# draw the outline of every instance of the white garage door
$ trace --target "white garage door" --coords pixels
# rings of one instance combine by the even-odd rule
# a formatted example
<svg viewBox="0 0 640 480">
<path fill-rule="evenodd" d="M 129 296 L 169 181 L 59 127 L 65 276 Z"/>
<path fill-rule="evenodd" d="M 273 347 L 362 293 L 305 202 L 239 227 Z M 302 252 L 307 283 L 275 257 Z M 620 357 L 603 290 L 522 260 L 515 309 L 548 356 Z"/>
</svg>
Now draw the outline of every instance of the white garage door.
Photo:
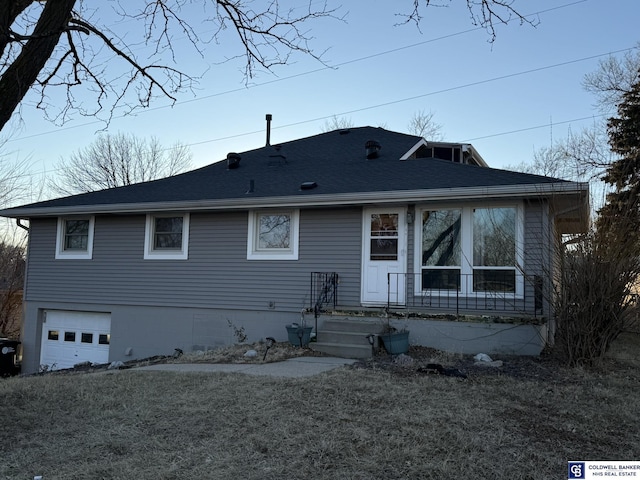
<svg viewBox="0 0 640 480">
<path fill-rule="evenodd" d="M 51 370 L 70 368 L 79 363 L 87 362 L 96 363 L 107 363 L 109 356 L 110 332 L 111 318 L 109 313 L 62 311 L 52 311 L 45 311 L 43 325 L 40 364 Z"/>
</svg>

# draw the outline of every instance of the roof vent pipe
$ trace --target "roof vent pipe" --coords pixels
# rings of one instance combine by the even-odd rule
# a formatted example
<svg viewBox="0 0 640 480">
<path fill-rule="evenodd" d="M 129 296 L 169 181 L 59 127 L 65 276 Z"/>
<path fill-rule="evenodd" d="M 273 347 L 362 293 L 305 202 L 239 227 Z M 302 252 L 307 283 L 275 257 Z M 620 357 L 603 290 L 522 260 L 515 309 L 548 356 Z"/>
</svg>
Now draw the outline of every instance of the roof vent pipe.
<svg viewBox="0 0 640 480">
<path fill-rule="evenodd" d="M 237 153 L 231 152 L 227 154 L 227 168 L 230 169 L 235 169 L 239 167 L 239 162 L 240 164 L 241 156 Z"/>
<path fill-rule="evenodd" d="M 378 157 L 378 153 L 381 148 L 381 144 L 378 142 L 374 140 L 370 140 L 365 143 L 366 158 L 369 159 L 374 159 Z"/>
<path fill-rule="evenodd" d="M 266 129 L 266 146 L 270 146 L 270 139 L 271 127 L 272 115 L 270 114 L 266 114 L 266 120 L 267 124 Z"/>
</svg>

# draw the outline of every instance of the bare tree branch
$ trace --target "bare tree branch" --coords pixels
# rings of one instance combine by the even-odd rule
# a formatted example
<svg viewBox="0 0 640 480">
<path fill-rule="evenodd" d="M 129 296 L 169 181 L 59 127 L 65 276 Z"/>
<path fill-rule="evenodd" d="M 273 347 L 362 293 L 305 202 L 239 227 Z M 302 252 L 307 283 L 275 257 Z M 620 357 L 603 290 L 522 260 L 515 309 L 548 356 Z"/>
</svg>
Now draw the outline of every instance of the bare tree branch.
<svg viewBox="0 0 640 480">
<path fill-rule="evenodd" d="M 313 49 L 310 25 L 324 19 L 343 20 L 336 9 L 329 8 L 326 1 L 307 0 L 303 6 L 285 7 L 280 0 L 131 0 L 124 2 L 98 2 L 90 11 L 89 2 L 73 0 L 1 0 L 0 5 L 0 130 L 5 125 L 31 88 L 39 99 L 37 107 L 43 109 L 47 117 L 57 123 L 64 123 L 74 114 L 97 116 L 108 124 L 116 109 L 124 107 L 126 113 L 148 105 L 157 97 L 175 102 L 180 92 L 192 91 L 199 78 L 183 70 L 179 65 L 193 51 L 204 58 L 209 46 L 224 42 L 231 44 L 226 60 L 244 59 L 244 74 L 246 82 L 259 72 L 287 64 L 298 54 L 323 62 L 324 53 Z M 473 23 L 486 28 L 495 40 L 495 23 L 507 23 L 516 18 L 522 23 L 536 24 L 517 12 L 513 6 L 514 0 L 466 0 Z M 446 4 L 445 0 L 413 0 L 413 11 L 404 17 L 406 22 L 420 23 L 422 8 Z M 107 24 L 114 12 L 124 22 L 131 20 L 132 29 L 118 36 L 119 21 L 110 29 Z M 214 25 L 213 34 L 197 33 L 194 19 Z M 85 95 L 76 97 L 79 86 L 83 86 Z M 55 97 L 59 90 L 65 95 L 62 99 Z"/>
<path fill-rule="evenodd" d="M 427 113 L 423 110 L 415 112 L 409 122 L 408 127 L 409 132 L 422 137 L 428 140 L 435 141 L 442 140 L 442 125 L 434 121 L 434 113 L 432 112 Z"/>
<path fill-rule="evenodd" d="M 22 244 L 14 245 L 3 241 L 0 241 L 0 337 L 19 338 L 20 334 L 22 307 L 22 294 L 25 270 L 25 249 Z"/>
<path fill-rule="evenodd" d="M 90 145 L 74 153 L 67 159 L 62 160 L 57 164 L 58 176 L 50 184 L 51 188 L 58 193 L 68 195 L 124 186 L 170 176 L 185 171 L 190 167 L 191 155 L 187 147 L 181 144 L 176 144 L 169 148 L 163 147 L 157 138 L 153 137 L 147 141 L 130 134 L 119 133 L 114 135 L 104 134 L 100 136 Z"/>
<path fill-rule="evenodd" d="M 466 0 L 466 5 L 471 18 L 472 24 L 480 27 L 486 30 L 490 37 L 490 43 L 494 42 L 497 36 L 496 31 L 496 25 L 501 23 L 505 25 L 513 21 L 518 21 L 521 25 L 526 24 L 536 27 L 539 22 L 537 18 L 531 19 L 518 12 L 513 6 L 516 0 Z M 446 7 L 454 0 L 420 0 L 413 0 L 413 7 L 409 14 L 398 14 L 403 19 L 402 23 L 413 23 L 419 28 L 423 20 L 422 9 L 428 7 Z"/>
<path fill-rule="evenodd" d="M 335 130 L 339 130 L 348 129 L 355 126 L 352 120 L 345 117 L 338 117 L 337 115 L 333 115 L 330 120 L 325 120 L 325 124 L 320 128 L 323 133 L 329 132 Z"/>
<path fill-rule="evenodd" d="M 13 112 L 36 80 L 40 72 L 50 58 L 69 19 L 76 0 L 58 0 L 54 2 L 47 1 L 31 37 L 26 43 L 17 57 L 0 76 L 0 129 L 4 126 L 10 118 Z"/>
<path fill-rule="evenodd" d="M 640 69 L 640 41 L 635 49 L 627 51 L 621 58 L 611 56 L 603 60 L 599 61 L 599 65 L 596 70 L 585 75 L 582 84 L 585 90 L 596 96 L 596 105 L 600 111 L 606 114 L 614 112 L 616 107 L 622 100 L 625 93 L 630 92 Z"/>
</svg>

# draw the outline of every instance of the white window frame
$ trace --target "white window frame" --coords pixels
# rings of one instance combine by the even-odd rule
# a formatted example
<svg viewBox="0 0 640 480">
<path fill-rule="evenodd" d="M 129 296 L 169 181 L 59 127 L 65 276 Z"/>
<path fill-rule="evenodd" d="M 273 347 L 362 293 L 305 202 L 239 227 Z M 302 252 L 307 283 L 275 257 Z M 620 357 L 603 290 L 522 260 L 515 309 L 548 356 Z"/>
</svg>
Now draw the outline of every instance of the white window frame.
<svg viewBox="0 0 640 480">
<path fill-rule="evenodd" d="M 247 250 L 247 260 L 298 260 L 299 240 L 299 209 L 281 209 L 277 210 L 249 210 L 248 221 Z M 289 215 L 290 219 L 290 244 L 288 248 L 258 249 L 259 221 L 260 215 Z"/>
<path fill-rule="evenodd" d="M 190 213 L 174 213 L 168 212 L 166 213 L 150 213 L 146 215 L 144 250 L 144 260 L 188 260 L 189 231 L 190 231 Z M 155 229 L 155 218 L 169 218 L 171 217 L 182 217 L 183 221 L 182 240 L 182 244 L 180 249 L 158 249 L 154 248 Z"/>
<path fill-rule="evenodd" d="M 69 217 L 59 217 L 57 221 L 56 247 L 55 254 L 55 259 L 92 259 L 93 243 L 94 236 L 95 216 L 83 216 L 75 217 L 71 216 Z M 89 222 L 87 245 L 87 249 L 85 250 L 65 249 L 66 221 L 76 221 L 78 220 L 88 220 Z"/>
<path fill-rule="evenodd" d="M 439 290 L 435 293 L 441 296 L 468 296 L 477 297 L 481 296 L 520 299 L 524 299 L 524 276 L 523 272 L 524 260 L 524 209 L 522 203 L 481 203 L 472 205 L 438 204 L 416 205 L 414 232 L 414 272 L 421 274 L 423 266 L 421 265 L 422 251 L 422 212 L 440 210 L 461 210 L 461 240 L 460 291 L 449 291 Z M 515 249 L 516 253 L 515 276 L 515 293 L 487 291 L 473 291 L 473 281 L 469 286 L 463 279 L 472 277 L 474 269 L 473 260 L 473 211 L 480 208 L 516 208 L 516 242 Z M 414 295 L 421 296 L 424 292 L 421 287 L 422 282 L 417 280 L 414 284 Z M 494 267 L 488 267 L 484 269 L 491 269 Z M 479 269 L 483 267 L 474 267 Z"/>
<path fill-rule="evenodd" d="M 439 295 L 444 296 L 454 296 L 461 293 L 464 290 L 462 286 L 463 265 L 466 259 L 465 245 L 466 235 L 465 219 L 463 207 L 459 205 L 453 206 L 422 206 L 416 207 L 415 218 L 416 229 L 415 232 L 415 253 L 416 265 L 415 272 L 419 272 L 420 276 L 414 283 L 416 295 L 423 295 L 425 291 L 431 290 L 421 290 L 422 280 L 422 272 L 423 268 L 431 270 L 441 270 L 446 271 L 459 270 L 461 276 L 460 280 L 461 286 L 461 290 L 457 292 L 456 290 L 438 290 Z M 460 235 L 460 265 L 442 266 L 432 265 L 434 266 L 422 266 L 422 222 L 423 212 L 428 211 L 454 211 L 452 210 L 460 211 L 461 230 Z"/>
</svg>

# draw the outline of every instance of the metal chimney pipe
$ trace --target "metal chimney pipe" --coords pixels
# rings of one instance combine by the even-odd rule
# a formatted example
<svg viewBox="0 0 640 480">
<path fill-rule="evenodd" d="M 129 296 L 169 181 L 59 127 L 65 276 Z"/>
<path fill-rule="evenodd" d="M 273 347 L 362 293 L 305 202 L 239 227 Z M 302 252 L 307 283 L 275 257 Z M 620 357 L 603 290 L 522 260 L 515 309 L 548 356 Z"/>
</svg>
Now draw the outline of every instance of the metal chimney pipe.
<svg viewBox="0 0 640 480">
<path fill-rule="evenodd" d="M 272 115 L 270 114 L 266 114 L 267 129 L 266 130 L 266 146 L 270 146 L 270 141 L 271 125 Z"/>
</svg>

